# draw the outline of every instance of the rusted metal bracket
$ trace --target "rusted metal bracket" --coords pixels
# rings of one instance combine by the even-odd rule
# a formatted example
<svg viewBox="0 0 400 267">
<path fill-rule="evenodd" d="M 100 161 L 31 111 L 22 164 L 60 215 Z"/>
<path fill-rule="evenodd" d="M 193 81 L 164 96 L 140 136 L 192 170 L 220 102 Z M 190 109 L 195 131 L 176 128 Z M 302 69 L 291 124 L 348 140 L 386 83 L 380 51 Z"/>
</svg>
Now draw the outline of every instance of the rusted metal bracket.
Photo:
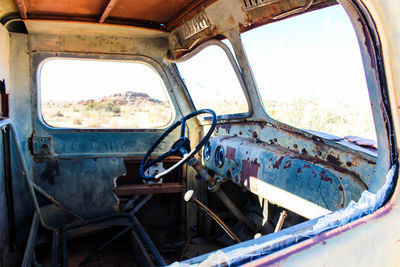
<svg viewBox="0 0 400 267">
<path fill-rule="evenodd" d="M 53 148 L 52 141 L 52 137 L 46 136 L 33 136 L 31 139 L 32 154 L 35 155 L 49 155 L 53 154 Z"/>
</svg>

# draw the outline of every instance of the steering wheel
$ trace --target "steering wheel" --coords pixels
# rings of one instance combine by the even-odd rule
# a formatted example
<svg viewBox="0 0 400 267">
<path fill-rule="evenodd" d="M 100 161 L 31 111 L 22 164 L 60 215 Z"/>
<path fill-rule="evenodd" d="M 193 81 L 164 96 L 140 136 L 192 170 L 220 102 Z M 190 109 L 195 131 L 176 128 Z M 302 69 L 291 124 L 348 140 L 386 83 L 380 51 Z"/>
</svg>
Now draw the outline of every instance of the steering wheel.
<svg viewBox="0 0 400 267">
<path fill-rule="evenodd" d="M 187 162 L 190 158 L 196 154 L 205 144 L 208 140 L 213 132 L 216 126 L 217 121 L 217 117 L 214 111 L 209 109 L 203 109 L 191 113 L 185 116 L 180 120 L 171 125 L 155 142 L 150 148 L 145 155 L 141 162 L 139 169 L 139 173 L 142 178 L 147 181 L 152 181 L 157 180 L 168 173 Z M 204 113 L 209 113 L 212 117 L 212 123 L 210 128 L 208 132 L 193 150 L 191 150 L 190 145 L 190 141 L 188 137 L 185 137 L 186 121 L 193 117 Z M 151 154 L 154 150 L 173 130 L 179 126 L 181 124 L 181 130 L 180 137 L 172 146 L 169 151 L 163 154 L 157 158 L 148 162 L 147 162 Z M 153 176 L 148 176 L 144 174 L 147 169 L 171 155 L 182 157 L 182 159 L 168 169 L 160 173 Z"/>
</svg>

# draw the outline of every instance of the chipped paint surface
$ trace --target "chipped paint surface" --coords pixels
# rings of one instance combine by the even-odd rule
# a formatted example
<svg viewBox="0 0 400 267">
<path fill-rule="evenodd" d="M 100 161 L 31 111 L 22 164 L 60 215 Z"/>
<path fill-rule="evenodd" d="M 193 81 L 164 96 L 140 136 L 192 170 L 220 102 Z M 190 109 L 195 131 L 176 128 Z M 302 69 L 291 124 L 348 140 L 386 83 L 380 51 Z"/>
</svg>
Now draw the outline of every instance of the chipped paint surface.
<svg viewBox="0 0 400 267">
<path fill-rule="evenodd" d="M 226 157 L 231 160 L 235 161 L 236 148 L 228 146 L 227 145 L 226 152 Z"/>
<path fill-rule="evenodd" d="M 115 185 L 114 180 L 127 172 L 122 158 L 99 158 L 97 159 L 76 159 L 46 160 L 38 161 L 35 166 L 36 182 L 43 188 L 62 202 L 68 204 L 68 207 L 75 211 L 84 218 L 91 218 L 116 212 L 113 207 L 117 205 L 117 200 L 112 191 Z"/>
<path fill-rule="evenodd" d="M 254 193 L 267 198 L 272 202 L 282 204 L 282 199 L 271 199 L 271 195 L 268 195 L 260 189 L 265 187 L 259 183 L 264 183 L 284 190 L 295 195 L 329 210 L 335 210 L 343 207 L 346 201 L 340 189 L 342 183 L 338 180 L 349 179 L 345 175 L 340 176 L 322 167 L 298 158 L 294 157 L 293 153 L 289 151 L 277 150 L 276 148 L 252 143 L 248 139 L 237 137 L 226 139 L 222 137 L 214 137 L 211 141 L 211 146 L 214 150 L 217 145 L 221 145 L 226 151 L 228 147 L 236 147 L 235 160 L 232 156 L 226 157 L 224 165 L 220 168 L 215 165 L 213 160 L 206 161 L 205 165 L 219 175 L 226 176 L 227 171 L 231 174 L 232 180 L 236 183 L 247 188 Z M 346 190 L 346 196 L 350 199 L 357 199 L 364 188 L 359 187 Z M 293 210 L 300 214 L 304 214 L 303 210 Z M 285 207 L 292 210 L 297 207 Z"/>
<path fill-rule="evenodd" d="M 366 149 L 353 150 L 340 143 L 305 134 L 293 133 L 273 127 L 266 123 L 259 122 L 255 123 L 243 122 L 244 123 L 220 124 L 217 128 L 215 135 L 211 140 L 211 145 L 213 152 L 217 146 L 221 145 L 226 152 L 224 164 L 220 168 L 216 166 L 213 157 L 209 160 L 204 162 L 204 165 L 216 173 L 248 189 L 253 192 L 306 217 L 313 215 L 297 204 L 298 200 L 286 194 L 289 193 L 307 202 L 322 208 L 331 211 L 339 209 L 345 206 L 352 200 L 357 200 L 363 190 L 368 189 L 368 185 L 374 175 L 375 165 L 375 154 Z"/>
<path fill-rule="evenodd" d="M 222 140 L 229 139 L 234 136 L 245 138 L 254 143 L 261 142 L 264 146 L 273 147 L 279 151 L 283 149 L 291 152 L 295 158 L 306 160 L 306 164 L 312 163 L 325 165 L 337 172 L 345 173 L 356 178 L 356 183 L 361 183 L 368 187 L 375 174 L 376 160 L 377 154 L 365 148 L 355 146 L 351 143 L 343 140 L 335 141 L 330 141 L 308 133 L 294 132 L 284 129 L 280 129 L 264 122 L 244 122 L 240 123 L 223 124 L 216 129 L 215 136 L 221 136 Z M 279 158 L 271 163 L 277 168 L 281 162 Z M 255 131 L 257 134 L 256 138 L 253 136 Z"/>
</svg>

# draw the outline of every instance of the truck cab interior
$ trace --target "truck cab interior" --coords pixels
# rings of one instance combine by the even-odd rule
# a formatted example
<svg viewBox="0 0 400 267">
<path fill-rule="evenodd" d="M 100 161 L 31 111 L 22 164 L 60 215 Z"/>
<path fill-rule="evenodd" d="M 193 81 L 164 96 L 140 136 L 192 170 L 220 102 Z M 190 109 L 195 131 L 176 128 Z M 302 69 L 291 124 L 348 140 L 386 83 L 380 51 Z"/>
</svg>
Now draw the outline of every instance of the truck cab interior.
<svg viewBox="0 0 400 267">
<path fill-rule="evenodd" d="M 212 266 L 267 265 L 298 257 L 306 264 L 305 248 L 312 248 L 318 265 L 336 255 L 318 254 L 323 245 L 335 247 L 345 243 L 339 236 L 356 232 L 358 224 L 387 204 L 394 192 L 397 174 L 396 116 L 392 111 L 398 107 L 385 60 L 385 45 L 376 22 L 361 0 L 182 0 L 176 1 L 80 0 L 74 1 L 2 0 L 0 4 L 0 89 L 1 96 L 0 181 L 0 266 Z"/>
</svg>

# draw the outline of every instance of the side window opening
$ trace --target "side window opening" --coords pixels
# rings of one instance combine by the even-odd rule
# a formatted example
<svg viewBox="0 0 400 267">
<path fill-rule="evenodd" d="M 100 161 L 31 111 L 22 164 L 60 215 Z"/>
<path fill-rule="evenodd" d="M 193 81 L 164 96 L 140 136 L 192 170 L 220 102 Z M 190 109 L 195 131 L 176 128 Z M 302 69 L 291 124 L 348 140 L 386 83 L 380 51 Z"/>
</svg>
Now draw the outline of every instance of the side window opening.
<svg viewBox="0 0 400 267">
<path fill-rule="evenodd" d="M 74 128 L 160 128 L 165 126 L 172 120 L 173 112 L 167 97 L 164 83 L 159 75 L 149 66 L 140 62 L 105 61 L 97 60 L 65 59 L 51 59 L 44 63 L 40 71 L 40 98 L 42 117 L 45 123 L 53 127 Z"/>
<path fill-rule="evenodd" d="M 356 136 L 376 140 L 376 136 L 364 71 L 356 35 L 352 25 L 341 5 L 337 5 L 266 25 L 243 33 L 241 37 L 258 85 L 266 111 L 272 118 L 298 128 L 333 134 L 341 137 L 350 136 Z"/>
<path fill-rule="evenodd" d="M 240 82 L 237 77 L 232 65 L 225 52 L 222 48 L 217 45 L 209 45 L 188 60 L 176 64 L 180 74 L 186 86 L 190 96 L 197 110 L 207 108 L 214 110 L 217 115 L 245 114 L 250 110 Z"/>
</svg>

